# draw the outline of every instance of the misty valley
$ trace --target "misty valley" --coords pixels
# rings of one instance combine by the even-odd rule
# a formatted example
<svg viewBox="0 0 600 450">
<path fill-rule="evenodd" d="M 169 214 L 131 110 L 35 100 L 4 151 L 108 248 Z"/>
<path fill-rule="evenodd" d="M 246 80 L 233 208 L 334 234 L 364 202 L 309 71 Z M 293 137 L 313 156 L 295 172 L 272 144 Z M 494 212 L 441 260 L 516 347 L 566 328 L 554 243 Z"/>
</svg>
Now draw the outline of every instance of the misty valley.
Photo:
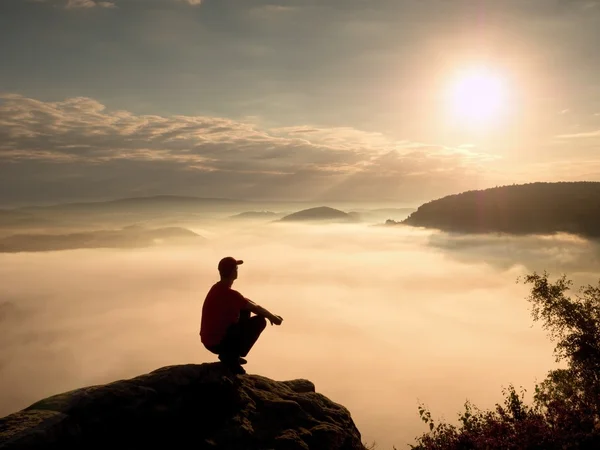
<svg viewBox="0 0 600 450">
<path fill-rule="evenodd" d="M 20 208 L 1 212 L 0 265 L 1 304 L 0 413 L 9 414 L 51 394 L 137 375 L 162 366 L 213 361 L 213 356 L 201 346 L 198 335 L 201 305 L 207 290 L 217 280 L 216 262 L 228 254 L 244 260 L 236 286 L 251 299 L 272 306 L 286 318 L 283 328 L 268 328 L 252 356 L 252 371 L 278 379 L 308 378 L 326 395 L 339 400 L 349 408 L 365 442 L 377 441 L 378 448 L 402 447 L 424 431 L 416 410 L 420 401 L 451 422 L 466 398 L 481 407 L 492 407 L 499 400 L 502 387 L 510 383 L 530 389 L 557 365 L 546 332 L 538 325 L 532 326 L 526 288 L 514 281 L 528 273 L 546 270 L 555 275 L 566 273 L 578 284 L 596 283 L 600 275 L 600 248 L 594 239 L 570 233 L 463 233 L 403 224 L 420 206 L 257 203 L 174 197 L 155 197 L 104 202 Z"/>
</svg>

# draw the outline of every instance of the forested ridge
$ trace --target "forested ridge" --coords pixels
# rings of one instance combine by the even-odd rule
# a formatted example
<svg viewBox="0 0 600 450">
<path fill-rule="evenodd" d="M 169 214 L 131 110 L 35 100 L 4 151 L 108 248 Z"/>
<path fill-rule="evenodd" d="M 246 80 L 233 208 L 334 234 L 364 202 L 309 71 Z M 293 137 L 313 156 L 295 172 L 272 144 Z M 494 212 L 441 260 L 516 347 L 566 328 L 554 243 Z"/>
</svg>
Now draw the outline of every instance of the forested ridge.
<svg viewBox="0 0 600 450">
<path fill-rule="evenodd" d="M 517 234 L 529 234 L 565 232 L 591 237 L 600 237 L 600 182 L 563 182 L 549 183 L 538 182 L 528 184 L 497 187 L 483 190 L 474 190 L 452 195 L 423 204 L 402 223 L 409 225 L 440 229 L 446 231 L 472 233 L 501 232 Z"/>
</svg>

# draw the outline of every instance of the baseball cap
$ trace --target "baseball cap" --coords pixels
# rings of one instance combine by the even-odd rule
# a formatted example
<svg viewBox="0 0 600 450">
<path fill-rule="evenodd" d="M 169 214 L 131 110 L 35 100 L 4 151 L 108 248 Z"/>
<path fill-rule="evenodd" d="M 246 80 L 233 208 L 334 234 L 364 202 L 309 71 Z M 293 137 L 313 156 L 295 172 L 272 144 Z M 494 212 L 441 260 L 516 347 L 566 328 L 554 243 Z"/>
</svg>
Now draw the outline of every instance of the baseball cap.
<svg viewBox="0 0 600 450">
<path fill-rule="evenodd" d="M 229 273 L 239 265 L 243 264 L 243 260 L 238 260 L 230 256 L 222 258 L 219 262 L 218 267 L 219 272 L 225 273 Z"/>
</svg>

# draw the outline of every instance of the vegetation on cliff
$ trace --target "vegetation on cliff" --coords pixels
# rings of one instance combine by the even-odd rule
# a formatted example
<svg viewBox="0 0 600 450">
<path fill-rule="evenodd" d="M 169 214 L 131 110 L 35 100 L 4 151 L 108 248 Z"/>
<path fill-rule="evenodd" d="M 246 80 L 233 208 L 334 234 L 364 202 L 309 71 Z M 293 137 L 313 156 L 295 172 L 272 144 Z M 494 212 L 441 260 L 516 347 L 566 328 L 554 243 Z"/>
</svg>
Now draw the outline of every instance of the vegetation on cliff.
<svg viewBox="0 0 600 450">
<path fill-rule="evenodd" d="M 524 278 L 524 283 L 532 285 L 529 301 L 532 306 L 532 316 L 535 321 L 542 321 L 552 340 L 556 342 L 555 355 L 557 360 L 566 363 L 566 367 L 550 371 L 544 381 L 536 385 L 532 405 L 527 405 L 524 400 L 524 390 L 518 391 L 512 384 L 505 390 L 503 404 L 497 404 L 494 410 L 481 410 L 467 401 L 459 418 L 458 426 L 434 420 L 429 410 L 423 404 L 418 408 L 421 417 L 431 430 L 418 438 L 412 450 L 513 449 L 537 449 L 554 450 L 600 448 L 600 283 L 596 286 L 589 285 L 581 288 L 574 299 L 566 295 L 572 284 L 564 275 L 555 282 L 549 281 L 547 272 L 541 274 L 534 273 Z"/>
</svg>

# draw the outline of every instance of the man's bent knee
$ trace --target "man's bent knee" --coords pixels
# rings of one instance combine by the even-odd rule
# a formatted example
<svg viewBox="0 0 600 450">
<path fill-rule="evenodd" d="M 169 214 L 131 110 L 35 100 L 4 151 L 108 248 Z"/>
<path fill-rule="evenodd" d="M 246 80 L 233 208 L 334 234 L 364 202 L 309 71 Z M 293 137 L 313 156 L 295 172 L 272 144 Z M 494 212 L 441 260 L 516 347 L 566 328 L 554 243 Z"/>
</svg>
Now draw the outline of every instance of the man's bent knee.
<svg viewBox="0 0 600 450">
<path fill-rule="evenodd" d="M 261 330 L 262 330 L 266 327 L 267 323 L 267 321 L 264 317 L 260 316 L 255 316 L 255 320 L 258 328 Z"/>
</svg>

